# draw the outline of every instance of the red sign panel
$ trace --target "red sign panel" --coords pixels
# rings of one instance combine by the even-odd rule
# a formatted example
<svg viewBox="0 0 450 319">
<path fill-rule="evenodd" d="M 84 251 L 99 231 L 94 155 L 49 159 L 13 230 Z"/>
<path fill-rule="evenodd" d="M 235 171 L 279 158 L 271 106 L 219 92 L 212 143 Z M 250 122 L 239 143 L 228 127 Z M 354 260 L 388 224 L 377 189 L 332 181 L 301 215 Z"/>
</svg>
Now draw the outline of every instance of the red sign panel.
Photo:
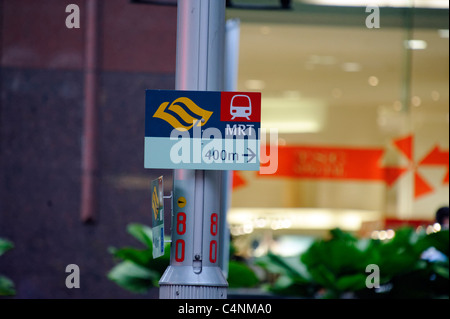
<svg viewBox="0 0 450 319">
<path fill-rule="evenodd" d="M 221 111 L 220 120 L 230 122 L 228 121 L 241 122 L 260 122 L 261 116 L 261 93 L 257 92 L 221 92 Z"/>
</svg>

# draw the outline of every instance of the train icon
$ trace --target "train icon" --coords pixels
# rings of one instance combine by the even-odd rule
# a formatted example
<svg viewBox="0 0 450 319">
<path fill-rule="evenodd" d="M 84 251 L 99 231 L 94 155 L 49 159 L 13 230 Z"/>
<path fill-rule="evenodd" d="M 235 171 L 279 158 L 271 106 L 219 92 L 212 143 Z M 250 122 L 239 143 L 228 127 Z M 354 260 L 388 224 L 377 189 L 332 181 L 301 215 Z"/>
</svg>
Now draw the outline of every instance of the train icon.
<svg viewBox="0 0 450 319">
<path fill-rule="evenodd" d="M 231 120 L 233 120 L 237 117 L 243 117 L 247 119 L 247 120 L 251 120 L 249 118 L 252 113 L 252 108 L 250 96 L 239 94 L 233 96 L 230 105 L 230 115 L 232 116 Z"/>
</svg>

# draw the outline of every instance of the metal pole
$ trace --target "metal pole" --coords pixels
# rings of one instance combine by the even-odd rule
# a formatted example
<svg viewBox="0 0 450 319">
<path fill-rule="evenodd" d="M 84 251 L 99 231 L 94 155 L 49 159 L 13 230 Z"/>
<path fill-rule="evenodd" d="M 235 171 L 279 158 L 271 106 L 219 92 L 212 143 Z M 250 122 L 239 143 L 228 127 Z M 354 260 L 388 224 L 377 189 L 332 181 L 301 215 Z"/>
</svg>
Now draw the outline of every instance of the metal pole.
<svg viewBox="0 0 450 319">
<path fill-rule="evenodd" d="M 84 112 L 82 156 L 81 201 L 81 220 L 84 222 L 93 221 L 97 203 L 96 193 L 98 168 L 97 150 L 98 146 L 97 117 L 98 117 L 97 102 L 97 68 L 98 24 L 97 18 L 98 14 L 98 5 L 97 0 L 88 0 L 87 5 L 86 33 L 85 50 L 85 61 Z"/>
<path fill-rule="evenodd" d="M 172 241 L 170 266 L 166 270 L 159 283 L 161 299 L 206 299 L 210 298 L 219 299 L 226 299 L 228 285 L 219 266 L 220 254 L 219 240 L 221 208 L 220 194 L 222 182 L 222 171 L 202 170 L 174 170 L 174 195 L 173 199 L 174 205 L 172 220 Z M 176 82 L 176 90 L 223 90 L 223 71 L 225 12 L 225 0 L 178 0 L 177 39 Z"/>
<path fill-rule="evenodd" d="M 235 18 L 226 21 L 225 30 L 224 66 L 224 77 L 223 91 L 237 91 L 238 65 L 240 29 L 240 20 Z M 221 211 L 222 211 L 220 222 L 220 245 L 221 253 L 220 266 L 226 279 L 228 276 L 230 253 L 229 247 L 230 245 L 230 234 L 227 220 L 227 216 L 231 201 L 232 177 L 232 171 L 222 171 Z"/>
</svg>

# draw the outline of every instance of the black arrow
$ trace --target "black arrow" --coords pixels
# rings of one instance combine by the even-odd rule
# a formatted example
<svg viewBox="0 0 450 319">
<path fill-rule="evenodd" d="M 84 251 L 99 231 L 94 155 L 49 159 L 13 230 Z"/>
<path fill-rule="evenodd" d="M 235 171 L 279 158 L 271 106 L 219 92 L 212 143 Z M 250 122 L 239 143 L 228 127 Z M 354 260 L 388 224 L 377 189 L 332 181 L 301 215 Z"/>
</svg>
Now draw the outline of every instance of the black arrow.
<svg viewBox="0 0 450 319">
<path fill-rule="evenodd" d="M 247 150 L 248 150 L 250 154 L 243 154 L 244 157 L 251 157 L 247 159 L 247 163 L 253 160 L 253 159 L 256 155 L 251 149 L 247 148 Z"/>
</svg>

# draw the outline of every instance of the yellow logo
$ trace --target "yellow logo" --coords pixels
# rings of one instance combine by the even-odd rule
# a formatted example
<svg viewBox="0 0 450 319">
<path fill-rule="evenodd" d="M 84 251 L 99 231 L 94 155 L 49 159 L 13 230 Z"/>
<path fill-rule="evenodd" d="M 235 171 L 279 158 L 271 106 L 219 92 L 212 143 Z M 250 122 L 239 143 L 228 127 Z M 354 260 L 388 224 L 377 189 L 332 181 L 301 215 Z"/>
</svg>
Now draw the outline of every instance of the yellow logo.
<svg viewBox="0 0 450 319">
<path fill-rule="evenodd" d="M 156 187 L 155 186 L 152 195 L 152 208 L 155 220 L 157 220 L 158 215 L 159 211 L 159 199 Z"/>
<path fill-rule="evenodd" d="M 197 105 L 190 99 L 186 97 L 180 97 L 175 100 L 171 103 L 167 102 L 162 103 L 158 108 L 153 117 L 159 118 L 167 122 L 176 129 L 181 130 L 188 130 L 194 126 L 202 126 L 207 123 L 213 112 L 205 110 L 201 108 Z M 185 124 L 183 124 L 174 116 L 170 113 L 175 113 Z M 193 116 L 186 111 L 185 108 L 195 115 L 196 117 Z M 182 105 L 186 106 L 184 109 Z"/>
</svg>

